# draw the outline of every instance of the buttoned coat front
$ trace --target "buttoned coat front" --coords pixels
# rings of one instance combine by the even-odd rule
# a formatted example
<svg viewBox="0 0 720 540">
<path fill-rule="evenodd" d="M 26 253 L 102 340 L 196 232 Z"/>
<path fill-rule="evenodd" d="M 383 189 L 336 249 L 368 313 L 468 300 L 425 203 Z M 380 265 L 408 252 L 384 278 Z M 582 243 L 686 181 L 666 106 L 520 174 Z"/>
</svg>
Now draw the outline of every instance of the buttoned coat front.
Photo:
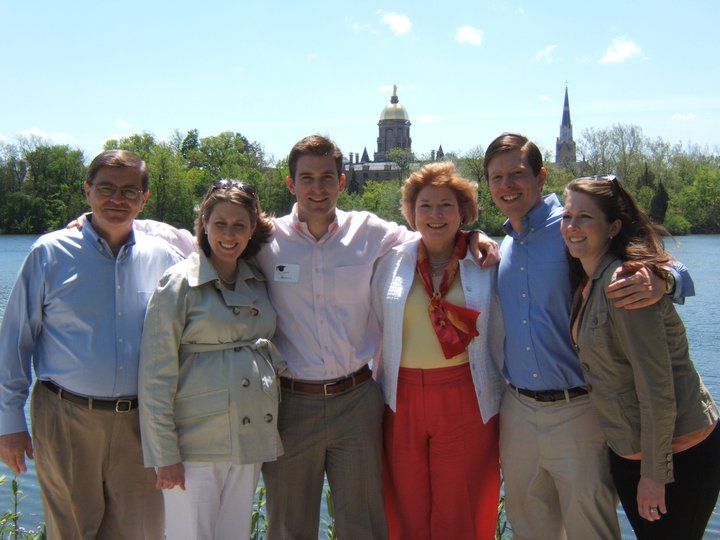
<svg viewBox="0 0 720 540">
<path fill-rule="evenodd" d="M 469 254 L 459 264 L 459 274 L 467 307 L 480 312 L 476 324 L 479 335 L 472 340 L 468 347 L 468 353 L 471 373 L 482 418 L 485 423 L 498 412 L 504 386 L 500 373 L 503 355 L 504 330 L 497 292 L 497 266 L 482 270 L 473 255 Z M 386 404 L 394 411 L 396 407 L 398 375 L 402 349 L 402 333 L 405 305 L 414 280 L 417 262 L 417 252 L 420 239 L 415 239 L 394 248 L 379 261 L 375 270 L 372 283 L 372 295 L 373 309 L 381 326 L 382 344 L 375 360 L 374 372 L 383 392 Z"/>
<path fill-rule="evenodd" d="M 275 375 L 286 367 L 269 340 L 275 331 L 276 314 L 269 300 L 263 274 L 243 260 L 239 260 L 235 290 L 223 288 L 214 269 L 203 253 L 194 253 L 186 260 L 170 268 L 161 279 L 148 305 L 142 341 L 139 380 L 139 392 L 142 440 L 145 466 L 165 466 L 184 461 L 228 461 L 241 464 L 274 460 L 282 451 L 277 425 L 279 391 Z"/>
</svg>

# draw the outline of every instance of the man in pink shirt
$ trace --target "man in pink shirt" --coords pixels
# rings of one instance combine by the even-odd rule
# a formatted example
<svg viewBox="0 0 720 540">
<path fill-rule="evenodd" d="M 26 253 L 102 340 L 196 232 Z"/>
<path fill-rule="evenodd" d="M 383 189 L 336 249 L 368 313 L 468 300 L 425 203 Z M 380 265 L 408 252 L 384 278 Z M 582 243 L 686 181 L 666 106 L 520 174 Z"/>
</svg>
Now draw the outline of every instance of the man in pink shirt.
<svg viewBox="0 0 720 540">
<path fill-rule="evenodd" d="M 368 364 L 376 350 L 380 334 L 371 317 L 370 284 L 374 263 L 394 246 L 412 237 L 408 229 L 384 221 L 369 212 L 343 212 L 335 206 L 345 183 L 339 147 L 325 137 L 315 135 L 304 138 L 292 148 L 289 158 L 290 175 L 285 182 L 298 201 L 290 214 L 275 220 L 274 238 L 256 257 L 267 279 L 271 300 L 279 315 L 274 341 L 287 363 L 293 378 L 281 378 L 282 398 L 278 425 L 286 454 L 263 467 L 269 522 L 268 539 L 317 538 L 324 473 L 326 472 L 334 500 L 337 537 L 343 538 L 387 538 L 382 496 L 381 467 L 381 426 L 384 404 L 380 389 L 372 378 Z"/>
</svg>

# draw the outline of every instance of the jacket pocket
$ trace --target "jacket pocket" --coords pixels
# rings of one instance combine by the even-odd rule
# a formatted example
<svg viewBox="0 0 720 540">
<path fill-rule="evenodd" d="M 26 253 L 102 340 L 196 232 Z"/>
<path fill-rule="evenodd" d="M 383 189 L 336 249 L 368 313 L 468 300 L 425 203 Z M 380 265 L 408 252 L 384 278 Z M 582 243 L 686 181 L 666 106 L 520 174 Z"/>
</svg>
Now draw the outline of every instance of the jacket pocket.
<svg viewBox="0 0 720 540">
<path fill-rule="evenodd" d="M 180 450 L 184 460 L 186 455 L 201 454 L 223 455 L 230 453 L 229 395 L 227 389 L 180 397 L 175 400 L 175 419 L 177 427 Z"/>
</svg>

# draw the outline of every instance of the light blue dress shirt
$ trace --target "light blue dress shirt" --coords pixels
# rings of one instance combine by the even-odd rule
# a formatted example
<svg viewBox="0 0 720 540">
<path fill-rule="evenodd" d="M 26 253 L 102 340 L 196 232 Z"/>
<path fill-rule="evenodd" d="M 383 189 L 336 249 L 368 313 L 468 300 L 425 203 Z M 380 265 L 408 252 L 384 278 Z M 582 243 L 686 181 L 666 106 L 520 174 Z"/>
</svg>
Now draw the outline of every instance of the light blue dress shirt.
<svg viewBox="0 0 720 540">
<path fill-rule="evenodd" d="M 159 279 L 167 268 L 182 258 L 163 241 L 134 231 L 115 257 L 105 240 L 100 238 L 88 220 L 82 229 L 56 231 L 40 237 L 31 248 L 11 293 L 0 329 L 0 434 L 26 431 L 24 408 L 31 382 L 31 360 L 38 380 L 49 380 L 74 393 L 97 398 L 137 396 L 138 363 L 142 329 L 147 302 Z"/>
<path fill-rule="evenodd" d="M 571 295 L 568 263 L 560 230 L 563 208 L 555 194 L 551 194 L 522 218 L 522 232 L 516 232 L 507 220 L 504 226 L 507 235 L 501 245 L 501 260 L 499 264 L 498 287 L 506 334 L 503 374 L 510 383 L 517 387 L 538 391 L 566 389 L 585 386 L 578 359 L 572 344 L 570 332 Z M 694 285 L 685 266 L 678 263 L 673 271 L 676 282 L 675 301 L 682 302 L 686 296 L 694 296 Z"/>
</svg>

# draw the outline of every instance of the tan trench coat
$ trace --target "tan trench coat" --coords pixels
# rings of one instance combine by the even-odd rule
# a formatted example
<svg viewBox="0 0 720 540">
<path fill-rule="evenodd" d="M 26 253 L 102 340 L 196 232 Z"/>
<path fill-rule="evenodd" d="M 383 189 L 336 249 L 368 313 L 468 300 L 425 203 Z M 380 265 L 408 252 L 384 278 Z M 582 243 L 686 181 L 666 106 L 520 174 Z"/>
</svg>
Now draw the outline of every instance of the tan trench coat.
<svg viewBox="0 0 720 540">
<path fill-rule="evenodd" d="M 221 287 L 217 274 L 203 253 L 195 253 L 186 260 L 170 268 L 161 279 L 148 305 L 143 334 L 139 375 L 139 394 L 142 441 L 145 465 L 158 467 L 185 461 L 229 461 L 235 463 L 254 463 L 272 460 L 283 452 L 277 429 L 279 391 L 276 376 L 286 366 L 269 340 L 275 331 L 276 315 L 267 295 L 265 280 L 260 271 L 240 259 L 235 290 L 231 291 Z"/>
</svg>

